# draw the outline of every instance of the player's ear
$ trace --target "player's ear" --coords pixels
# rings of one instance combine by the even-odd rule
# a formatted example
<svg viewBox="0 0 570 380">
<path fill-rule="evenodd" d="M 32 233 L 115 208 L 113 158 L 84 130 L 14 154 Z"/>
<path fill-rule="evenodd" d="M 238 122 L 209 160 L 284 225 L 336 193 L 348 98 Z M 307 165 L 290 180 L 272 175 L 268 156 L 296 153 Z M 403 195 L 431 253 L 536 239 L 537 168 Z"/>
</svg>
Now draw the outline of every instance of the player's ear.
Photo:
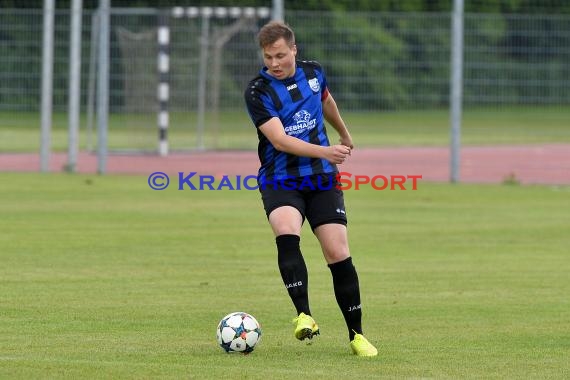
<svg viewBox="0 0 570 380">
<path fill-rule="evenodd" d="M 291 49 L 293 53 L 293 54 L 295 57 L 297 53 L 297 49 L 296 44 L 294 44 Z"/>
</svg>

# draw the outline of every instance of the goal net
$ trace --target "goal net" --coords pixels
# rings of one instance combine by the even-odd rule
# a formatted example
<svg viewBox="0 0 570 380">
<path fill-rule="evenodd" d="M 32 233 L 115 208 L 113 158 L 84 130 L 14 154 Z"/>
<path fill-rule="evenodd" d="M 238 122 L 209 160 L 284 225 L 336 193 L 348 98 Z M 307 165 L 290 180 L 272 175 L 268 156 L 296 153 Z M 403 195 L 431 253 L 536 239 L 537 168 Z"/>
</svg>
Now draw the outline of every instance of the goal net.
<svg viewBox="0 0 570 380">
<path fill-rule="evenodd" d="M 254 149 L 256 139 L 244 109 L 243 92 L 247 83 L 259 70 L 261 59 L 255 37 L 260 27 L 270 19 L 270 8 L 208 7 L 179 7 L 166 10 L 134 9 L 125 10 L 113 9 L 112 14 L 109 138 L 109 150 L 113 152 L 136 151 L 166 154 L 171 151 L 205 149 Z"/>
</svg>

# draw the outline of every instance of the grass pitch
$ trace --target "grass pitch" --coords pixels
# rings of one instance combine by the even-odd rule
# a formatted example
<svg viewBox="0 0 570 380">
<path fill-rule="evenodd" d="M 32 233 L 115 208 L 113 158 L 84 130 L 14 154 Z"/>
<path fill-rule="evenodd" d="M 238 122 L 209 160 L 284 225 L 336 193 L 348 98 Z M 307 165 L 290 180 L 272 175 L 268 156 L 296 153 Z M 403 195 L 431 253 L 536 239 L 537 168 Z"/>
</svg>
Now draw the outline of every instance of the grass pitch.
<svg viewBox="0 0 570 380">
<path fill-rule="evenodd" d="M 570 143 L 570 106 L 529 106 L 525 107 L 477 108 L 464 110 L 463 117 L 461 141 L 463 145 L 496 145 L 562 143 Z M 395 112 L 342 112 L 358 147 L 399 146 L 449 146 L 450 125 L 448 109 L 434 110 L 407 110 Z M 200 145 L 209 149 L 244 149 L 255 150 L 257 146 L 256 132 L 245 111 L 223 112 L 217 117 L 206 115 L 206 126 L 200 138 L 197 132 L 197 116 L 193 113 L 171 113 L 168 133 L 170 150 L 193 150 Z M 108 145 L 110 150 L 119 151 L 137 150 L 156 151 L 158 138 L 155 113 L 133 115 L 125 114 L 111 114 L 109 120 Z M 0 113 L 0 152 L 38 152 L 40 145 L 40 116 L 36 113 Z M 68 146 L 68 127 L 67 114 L 55 113 L 53 119 L 53 130 L 51 136 L 51 146 L 54 151 L 66 151 Z M 96 150 L 97 140 L 96 125 L 90 133 L 87 129 L 87 121 L 83 117 L 79 137 L 80 150 Z M 328 127 L 332 141 L 336 141 L 336 132 Z"/>
<path fill-rule="evenodd" d="M 568 248 L 570 244 L 570 189 L 566 187 L 537 187 L 428 184 L 420 182 L 417 191 L 375 191 L 369 188 L 346 192 L 351 249 L 361 282 L 365 335 L 380 348 L 378 358 L 359 358 L 351 356 L 344 324 L 333 295 L 331 279 L 315 239 L 305 227 L 302 246 L 309 271 L 310 297 L 314 315 L 321 328 L 321 335 L 309 346 L 292 338 L 293 308 L 279 277 L 274 242 L 256 191 L 205 191 L 149 190 L 146 177 L 18 174 L 0 174 L 0 378 L 196 378 L 307 379 L 356 378 L 567 378 L 570 373 L 570 293 Z M 251 355 L 227 355 L 217 345 L 214 332 L 219 319 L 229 312 L 242 310 L 252 314 L 263 324 L 262 342 Z"/>
</svg>

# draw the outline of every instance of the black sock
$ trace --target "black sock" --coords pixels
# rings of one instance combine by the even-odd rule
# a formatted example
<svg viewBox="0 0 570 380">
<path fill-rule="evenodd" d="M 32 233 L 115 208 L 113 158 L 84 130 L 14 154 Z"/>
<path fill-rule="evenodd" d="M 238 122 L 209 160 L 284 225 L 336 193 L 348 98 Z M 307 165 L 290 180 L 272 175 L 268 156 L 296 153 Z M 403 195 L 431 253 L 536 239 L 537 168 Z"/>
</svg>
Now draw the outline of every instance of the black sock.
<svg viewBox="0 0 570 380">
<path fill-rule="evenodd" d="M 298 314 L 303 313 L 310 315 L 308 295 L 308 272 L 300 248 L 300 237 L 296 235 L 281 235 L 276 238 L 276 242 L 278 250 L 278 265 L 285 286 Z"/>
<path fill-rule="evenodd" d="M 349 331 L 349 339 L 353 340 L 355 333 L 362 334 L 362 326 L 361 322 L 362 316 L 360 296 L 358 276 L 355 268 L 350 257 L 342 261 L 328 265 L 331 271 L 335 295 L 338 304 L 341 310 Z"/>
</svg>

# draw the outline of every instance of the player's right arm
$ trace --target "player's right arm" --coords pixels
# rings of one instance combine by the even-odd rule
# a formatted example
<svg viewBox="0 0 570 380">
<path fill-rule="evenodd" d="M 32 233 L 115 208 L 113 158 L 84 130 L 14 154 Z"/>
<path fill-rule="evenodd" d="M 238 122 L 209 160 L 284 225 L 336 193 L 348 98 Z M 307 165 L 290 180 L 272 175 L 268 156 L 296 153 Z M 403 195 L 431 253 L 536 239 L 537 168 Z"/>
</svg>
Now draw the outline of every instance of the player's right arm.
<svg viewBox="0 0 570 380">
<path fill-rule="evenodd" d="M 275 96 L 271 97 L 271 88 L 264 82 L 262 78 L 258 77 L 250 82 L 244 94 L 246 105 L 250 116 L 255 125 L 262 134 L 266 137 L 276 150 L 302 157 L 306 157 L 326 159 L 333 164 L 338 164 L 342 163 L 350 152 L 349 147 L 343 145 L 323 146 L 309 143 L 294 137 L 287 135 L 278 114 L 276 103 L 280 100 Z"/>
<path fill-rule="evenodd" d="M 276 117 L 272 117 L 264 123 L 258 127 L 263 134 L 277 150 L 297 156 L 325 159 L 334 164 L 341 164 L 350 153 L 350 148 L 343 145 L 323 146 L 312 144 L 286 134 L 280 119 Z"/>
</svg>

